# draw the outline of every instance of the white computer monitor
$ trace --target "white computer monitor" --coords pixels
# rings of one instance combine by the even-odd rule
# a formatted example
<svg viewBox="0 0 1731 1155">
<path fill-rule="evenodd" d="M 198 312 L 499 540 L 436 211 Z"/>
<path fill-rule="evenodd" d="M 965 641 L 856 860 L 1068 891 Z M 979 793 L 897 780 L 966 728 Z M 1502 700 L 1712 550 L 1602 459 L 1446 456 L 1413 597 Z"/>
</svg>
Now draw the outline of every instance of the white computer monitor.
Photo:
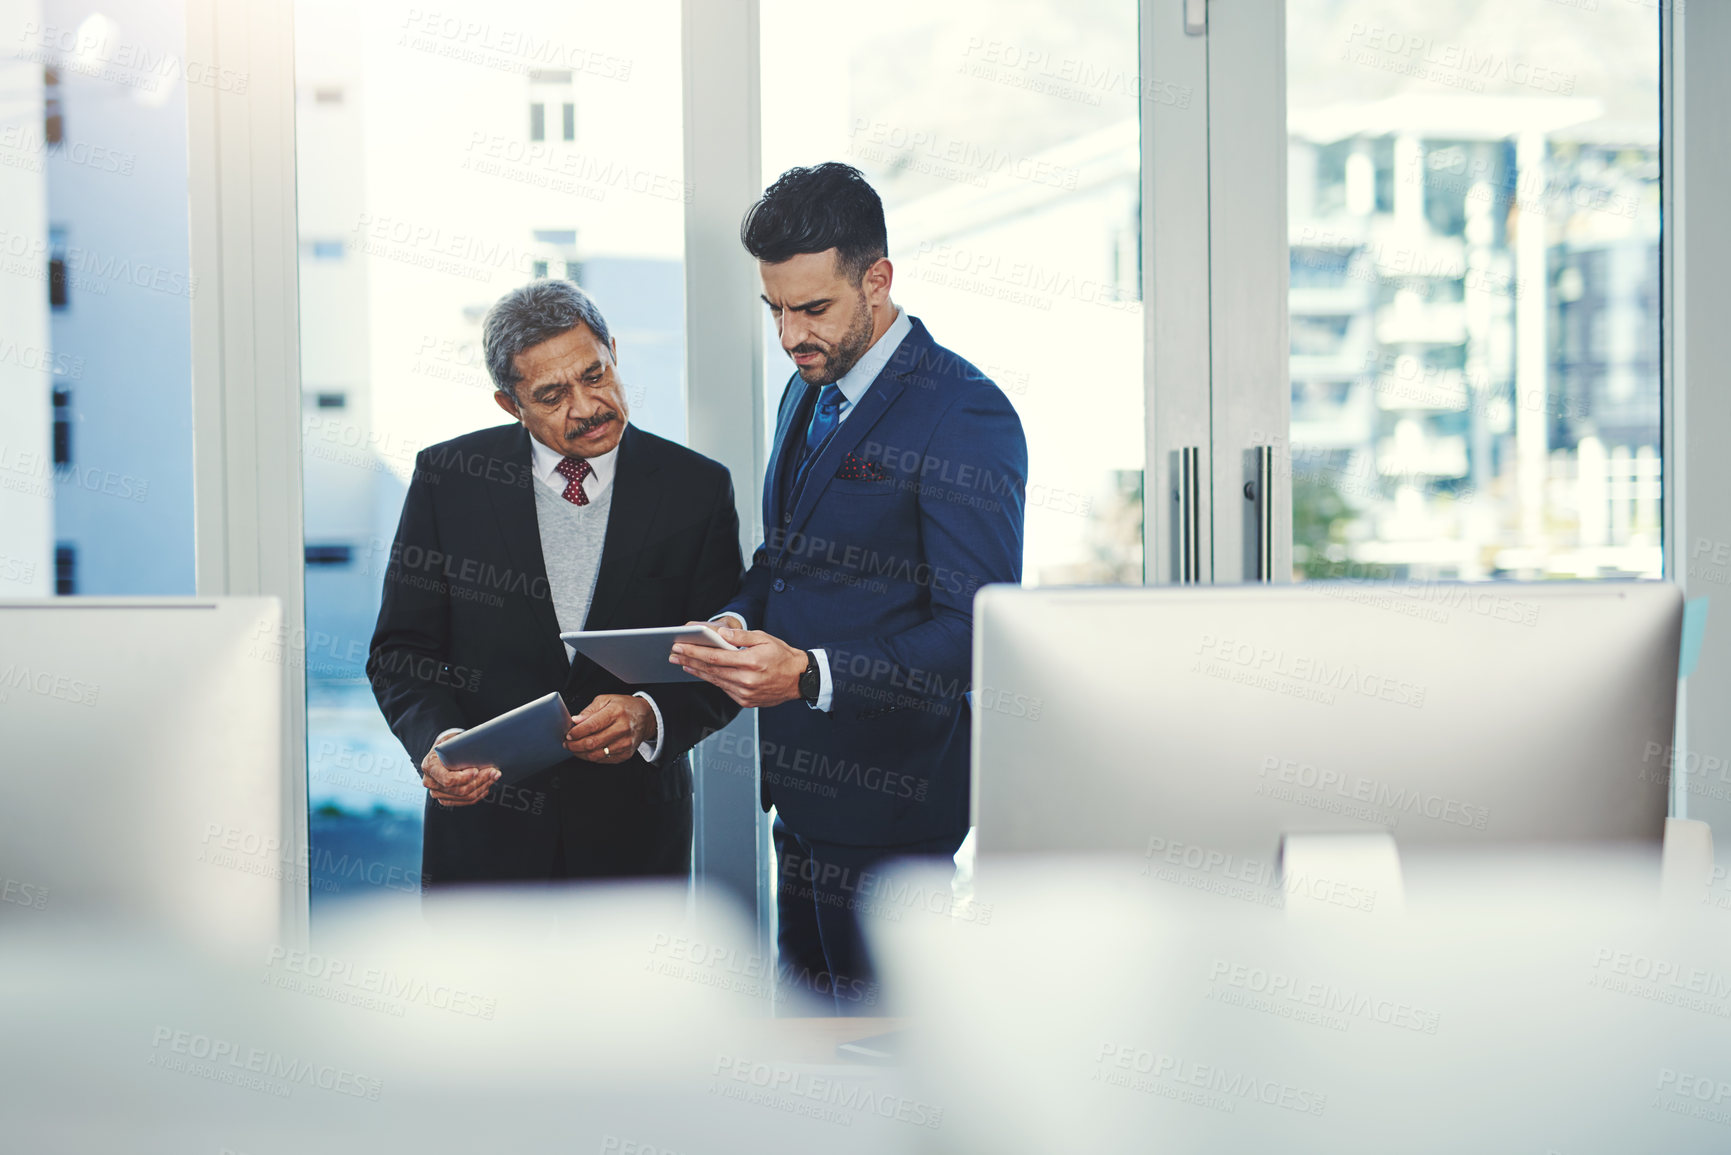
<svg viewBox="0 0 1731 1155">
<path fill-rule="evenodd" d="M 1638 841 L 1657 847 L 1664 828 L 1683 601 L 1676 587 L 1659 582 L 1399 585 L 1352 583 L 1200 588 L 984 589 L 975 601 L 973 803 L 980 855 L 1033 852 L 1234 855 L 1274 862 L 1284 835 L 1389 831 L 1399 847 Z"/>
<path fill-rule="evenodd" d="M 125 921 L 210 944 L 265 944 L 281 941 L 285 916 L 304 900 L 306 881 L 290 832 L 305 816 L 288 813 L 282 770 L 283 688 L 294 675 L 295 649 L 283 635 L 280 603 L 274 598 L 67 598 L 0 600 L 0 890 L 0 922 L 61 914 Z"/>
</svg>

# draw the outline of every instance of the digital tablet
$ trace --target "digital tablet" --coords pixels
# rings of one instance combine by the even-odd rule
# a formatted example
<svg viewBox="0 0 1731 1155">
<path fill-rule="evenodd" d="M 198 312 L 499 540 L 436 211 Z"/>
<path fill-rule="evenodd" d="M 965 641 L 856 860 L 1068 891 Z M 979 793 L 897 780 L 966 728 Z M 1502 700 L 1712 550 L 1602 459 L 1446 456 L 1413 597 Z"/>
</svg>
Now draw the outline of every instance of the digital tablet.
<svg viewBox="0 0 1731 1155">
<path fill-rule="evenodd" d="M 562 640 L 629 685 L 699 681 L 668 661 L 673 644 L 682 642 L 735 650 L 711 626 L 678 626 L 602 631 L 586 631 L 561 633 Z"/>
<path fill-rule="evenodd" d="M 500 770 L 500 784 L 511 784 L 574 756 L 562 744 L 573 722 L 558 692 L 552 692 L 451 737 L 433 748 L 447 766 L 494 765 Z"/>
</svg>

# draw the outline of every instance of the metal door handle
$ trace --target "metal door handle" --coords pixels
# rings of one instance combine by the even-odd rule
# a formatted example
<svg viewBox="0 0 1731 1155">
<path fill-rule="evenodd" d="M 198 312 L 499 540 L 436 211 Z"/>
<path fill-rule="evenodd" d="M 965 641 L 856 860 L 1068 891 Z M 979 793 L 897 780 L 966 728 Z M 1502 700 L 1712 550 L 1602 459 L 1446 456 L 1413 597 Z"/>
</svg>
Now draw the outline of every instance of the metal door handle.
<svg viewBox="0 0 1731 1155">
<path fill-rule="evenodd" d="M 1177 449 L 1178 459 L 1179 485 L 1173 495 L 1179 504 L 1178 517 L 1179 546 L 1178 553 L 1178 579 L 1181 584 L 1195 584 L 1201 580 L 1200 536 L 1200 447 L 1193 446 Z"/>
<path fill-rule="evenodd" d="M 1207 7 L 1206 0 L 1183 0 L 1185 31 L 1187 35 L 1196 36 L 1205 35 L 1207 26 Z"/>
<path fill-rule="evenodd" d="M 1255 455 L 1255 480 L 1245 485 L 1245 496 L 1256 503 L 1257 533 L 1257 552 L 1255 580 L 1262 583 L 1271 583 L 1274 579 L 1274 506 L 1272 490 L 1274 474 L 1274 447 L 1269 444 L 1252 448 Z"/>
</svg>

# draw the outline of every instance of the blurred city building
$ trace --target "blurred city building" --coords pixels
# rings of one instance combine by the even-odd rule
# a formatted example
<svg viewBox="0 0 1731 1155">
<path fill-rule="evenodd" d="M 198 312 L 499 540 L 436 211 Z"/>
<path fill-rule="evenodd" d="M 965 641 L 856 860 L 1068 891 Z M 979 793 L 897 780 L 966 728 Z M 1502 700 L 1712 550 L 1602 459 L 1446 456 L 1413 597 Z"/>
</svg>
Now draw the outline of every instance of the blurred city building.
<svg viewBox="0 0 1731 1155">
<path fill-rule="evenodd" d="M 188 265 L 186 85 L 211 78 L 185 55 L 180 5 L 118 0 L 97 10 L 69 0 L 6 0 L 2 13 L 11 43 L 0 68 L 0 316 L 0 590 L 12 594 L 191 594 L 195 587 L 192 482 L 191 300 L 198 289 Z"/>
</svg>

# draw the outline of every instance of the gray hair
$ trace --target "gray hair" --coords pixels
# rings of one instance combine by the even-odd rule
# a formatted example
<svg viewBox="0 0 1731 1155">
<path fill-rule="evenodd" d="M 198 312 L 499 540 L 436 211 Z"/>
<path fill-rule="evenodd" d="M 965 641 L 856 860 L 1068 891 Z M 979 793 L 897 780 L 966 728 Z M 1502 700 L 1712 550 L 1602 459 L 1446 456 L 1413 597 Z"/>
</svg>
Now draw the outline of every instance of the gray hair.
<svg viewBox="0 0 1731 1155">
<path fill-rule="evenodd" d="M 605 347 L 612 344 L 607 324 L 593 298 L 568 279 L 538 279 L 506 294 L 490 308 L 482 323 L 484 359 L 495 387 L 515 398 L 515 385 L 521 380 L 514 363 L 517 354 L 582 325 L 587 327 Z"/>
</svg>

